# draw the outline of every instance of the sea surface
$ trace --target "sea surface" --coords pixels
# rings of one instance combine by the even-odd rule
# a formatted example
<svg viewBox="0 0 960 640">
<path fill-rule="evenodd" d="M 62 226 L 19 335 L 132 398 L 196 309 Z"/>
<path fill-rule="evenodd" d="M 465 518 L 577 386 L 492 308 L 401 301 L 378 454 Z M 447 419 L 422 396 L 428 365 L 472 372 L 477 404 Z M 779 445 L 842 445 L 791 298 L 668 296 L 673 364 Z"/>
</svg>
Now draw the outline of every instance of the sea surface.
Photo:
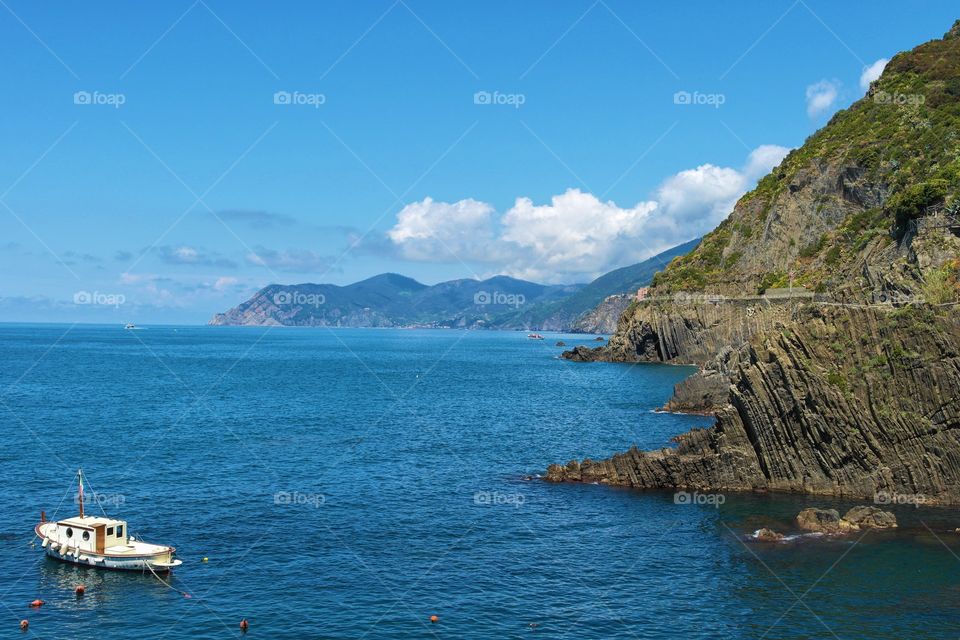
<svg viewBox="0 0 960 640">
<path fill-rule="evenodd" d="M 795 534 L 792 517 L 807 505 L 849 507 L 854 503 L 773 495 L 680 496 L 591 485 L 554 485 L 535 478 L 552 462 L 606 455 L 632 446 L 657 449 L 685 430 L 710 424 L 708 418 L 655 413 L 690 367 L 563 362 L 554 342 L 589 343 L 583 336 L 548 334 L 543 342 L 513 332 L 257 328 L 0 325 L 0 605 L 0 638 L 238 638 L 240 619 L 249 620 L 248 638 L 602 638 L 670 639 L 953 638 L 960 636 L 960 534 L 960 514 L 955 509 L 896 506 L 901 529 L 834 540 L 803 538 L 784 544 L 762 544 L 749 538 L 762 525 Z M 76 514 L 74 475 L 81 466 L 107 514 L 129 520 L 129 529 L 144 540 L 175 545 L 183 562 L 165 585 L 152 575 L 84 569 L 49 559 L 31 542 L 41 509 L 58 518 Z M 47 602 L 40 610 L 27 607 L 37 597 Z M 76 584 L 87 586 L 84 598 L 73 595 Z M 20 619 L 30 620 L 30 632 L 19 632 Z"/>
</svg>

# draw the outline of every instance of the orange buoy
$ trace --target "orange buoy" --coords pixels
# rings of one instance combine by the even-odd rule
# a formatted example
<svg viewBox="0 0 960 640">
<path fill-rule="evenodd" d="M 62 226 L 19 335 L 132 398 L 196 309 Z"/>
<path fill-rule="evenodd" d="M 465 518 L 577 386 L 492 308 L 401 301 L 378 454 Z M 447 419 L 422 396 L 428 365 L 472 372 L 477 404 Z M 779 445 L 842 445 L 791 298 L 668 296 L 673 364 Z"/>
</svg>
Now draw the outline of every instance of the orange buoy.
<svg viewBox="0 0 960 640">
<path fill-rule="evenodd" d="M 45 601 L 44 601 L 40 599 L 35 599 L 35 600 L 31 602 L 29 606 L 34 607 L 39 607 L 45 604 Z"/>
<path fill-rule="evenodd" d="M 431 623 L 436 623 L 439 621 L 439 617 L 436 615 L 431 615 L 430 618 L 429 617 Z"/>
<path fill-rule="evenodd" d="M 249 626 L 248 620 L 247 622 L 246 618 L 242 619 L 239 626 L 242 632 L 246 632 L 248 630 Z"/>
<path fill-rule="evenodd" d="M 85 586 L 81 584 L 82 585 L 77 585 L 74 590 L 76 595 L 79 597 L 84 595 L 85 591 Z"/>
<path fill-rule="evenodd" d="M 29 621 L 25 619 L 20 621 L 20 629 L 23 631 L 27 631 L 29 626 Z"/>
</svg>

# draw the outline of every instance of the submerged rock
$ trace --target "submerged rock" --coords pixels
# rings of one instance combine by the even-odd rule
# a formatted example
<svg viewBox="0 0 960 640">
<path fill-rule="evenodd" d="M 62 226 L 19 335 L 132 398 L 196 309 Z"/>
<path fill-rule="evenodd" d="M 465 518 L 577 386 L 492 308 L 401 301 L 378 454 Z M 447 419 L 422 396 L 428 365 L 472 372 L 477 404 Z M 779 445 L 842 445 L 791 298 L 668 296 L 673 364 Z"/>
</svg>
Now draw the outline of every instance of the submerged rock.
<svg viewBox="0 0 960 640">
<path fill-rule="evenodd" d="M 566 344 L 565 342 L 561 340 L 556 342 L 555 346 L 559 347 L 563 347 L 567 345 Z"/>
<path fill-rule="evenodd" d="M 778 542 L 784 540 L 784 535 L 768 528 L 762 528 L 754 533 L 754 537 L 757 541 L 766 542 Z"/>
</svg>

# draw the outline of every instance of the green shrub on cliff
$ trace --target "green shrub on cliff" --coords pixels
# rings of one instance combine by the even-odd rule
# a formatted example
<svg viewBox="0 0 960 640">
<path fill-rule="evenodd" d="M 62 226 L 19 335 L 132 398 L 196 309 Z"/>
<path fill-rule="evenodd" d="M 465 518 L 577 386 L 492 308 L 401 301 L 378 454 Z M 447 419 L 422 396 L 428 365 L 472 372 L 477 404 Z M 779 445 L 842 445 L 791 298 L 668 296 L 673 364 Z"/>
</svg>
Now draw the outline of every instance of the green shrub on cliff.
<svg viewBox="0 0 960 640">
<path fill-rule="evenodd" d="M 923 298 L 930 304 L 944 304 L 956 302 L 958 298 L 958 285 L 955 274 L 953 273 L 950 264 L 940 269 L 931 269 L 926 272 L 922 290 Z"/>
<path fill-rule="evenodd" d="M 918 218 L 925 215 L 927 208 L 943 202 L 948 193 L 950 185 L 946 179 L 937 178 L 918 183 L 909 186 L 889 198 L 886 207 L 894 217 L 898 227 L 904 226 L 909 220 Z"/>
</svg>

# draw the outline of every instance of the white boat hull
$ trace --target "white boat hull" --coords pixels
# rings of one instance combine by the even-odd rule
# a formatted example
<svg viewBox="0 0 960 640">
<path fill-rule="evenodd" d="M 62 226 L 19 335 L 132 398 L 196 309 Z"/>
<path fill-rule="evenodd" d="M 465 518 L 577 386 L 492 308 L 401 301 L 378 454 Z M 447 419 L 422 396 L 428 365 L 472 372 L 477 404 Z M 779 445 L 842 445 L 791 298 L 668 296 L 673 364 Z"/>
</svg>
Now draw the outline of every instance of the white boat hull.
<svg viewBox="0 0 960 640">
<path fill-rule="evenodd" d="M 42 539 L 41 547 L 48 556 L 64 562 L 98 568 L 118 570 L 166 572 L 182 564 L 181 560 L 173 559 L 174 549 L 170 547 L 162 547 L 140 543 L 144 547 L 152 547 L 160 550 L 152 553 L 138 553 L 134 550 L 121 553 L 107 553 L 101 554 L 87 550 L 79 549 L 62 544 L 43 535 L 42 528 L 45 523 L 41 523 L 37 527 L 36 534 Z"/>
<path fill-rule="evenodd" d="M 172 560 L 151 556 L 115 557 L 101 556 L 87 552 L 81 553 L 78 558 L 71 549 L 65 554 L 48 547 L 45 551 L 47 555 L 58 560 L 84 566 L 108 569 L 121 570 L 166 572 L 183 563 L 181 560 Z"/>
</svg>

